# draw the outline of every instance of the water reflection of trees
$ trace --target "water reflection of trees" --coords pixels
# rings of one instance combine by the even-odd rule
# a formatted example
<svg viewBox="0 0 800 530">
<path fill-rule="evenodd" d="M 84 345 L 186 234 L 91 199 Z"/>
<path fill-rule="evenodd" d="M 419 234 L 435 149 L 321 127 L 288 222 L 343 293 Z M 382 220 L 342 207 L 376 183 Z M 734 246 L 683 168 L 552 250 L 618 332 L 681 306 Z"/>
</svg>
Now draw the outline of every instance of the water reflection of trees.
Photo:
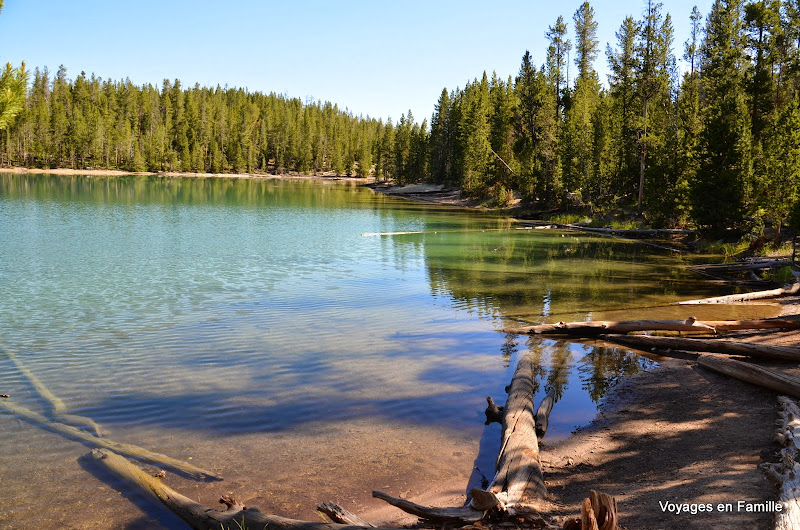
<svg viewBox="0 0 800 530">
<path fill-rule="evenodd" d="M 526 344 L 533 363 L 535 392 L 538 392 L 542 383 L 544 393 L 553 392 L 555 402 L 559 401 L 570 387 L 579 384 L 582 389 L 587 392 L 592 402 L 598 403 L 611 387 L 623 378 L 628 377 L 654 366 L 655 362 L 622 348 L 579 344 L 563 341 L 544 340 L 534 337 L 529 337 Z M 511 339 L 508 335 L 506 343 Z"/>
<path fill-rule="evenodd" d="M 582 388 L 586 390 L 593 402 L 598 402 L 612 386 L 625 377 L 630 376 L 654 366 L 656 362 L 623 349 L 615 347 L 592 346 L 588 348 L 586 355 L 579 361 L 578 370 L 582 383 Z"/>
</svg>

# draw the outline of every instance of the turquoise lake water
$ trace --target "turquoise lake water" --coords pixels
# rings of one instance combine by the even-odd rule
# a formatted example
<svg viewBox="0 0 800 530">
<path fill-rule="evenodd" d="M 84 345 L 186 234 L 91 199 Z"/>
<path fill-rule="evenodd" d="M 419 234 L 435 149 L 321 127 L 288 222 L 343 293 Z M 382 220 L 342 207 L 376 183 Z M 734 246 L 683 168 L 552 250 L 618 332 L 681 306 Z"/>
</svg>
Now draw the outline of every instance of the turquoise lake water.
<svg viewBox="0 0 800 530">
<path fill-rule="evenodd" d="M 0 174 L 0 390 L 14 403 L 46 414 L 49 407 L 20 366 L 32 373 L 75 414 L 89 417 L 108 431 L 111 439 L 134 443 L 220 471 L 231 485 L 287 515 L 307 513 L 293 502 L 305 479 L 330 468 L 349 487 L 397 469 L 397 477 L 418 457 L 397 445 L 403 436 L 429 446 L 423 453 L 440 462 L 445 452 L 460 465 L 473 462 L 489 477 L 492 464 L 478 458 L 481 444 L 488 451 L 497 432 L 482 426 L 486 395 L 500 402 L 518 356 L 531 351 L 537 362 L 537 402 L 553 386 L 558 392 L 547 438 L 557 439 L 593 419 L 598 401 L 616 380 L 653 365 L 651 361 L 619 348 L 508 336 L 495 330 L 514 324 L 608 318 L 686 317 L 668 303 L 720 292 L 682 269 L 690 259 L 629 241 L 550 230 L 521 230 L 511 220 L 476 212 L 416 204 L 378 194 L 349 182 L 299 180 L 60 176 Z M 0 503 L 0 527 L 59 527 L 67 521 L 96 528 L 148 527 L 163 516 L 91 470 L 81 459 L 88 449 L 0 409 L 0 485 L 6 493 Z M 265 475 L 284 474 L 280 487 L 244 471 L 255 462 Z M 455 440 L 461 449 L 446 452 L 443 440 Z M 390 236 L 361 235 L 387 232 L 423 232 Z M 366 456 L 342 462 L 356 448 Z M 397 456 L 391 465 L 381 459 L 388 451 Z"/>
</svg>

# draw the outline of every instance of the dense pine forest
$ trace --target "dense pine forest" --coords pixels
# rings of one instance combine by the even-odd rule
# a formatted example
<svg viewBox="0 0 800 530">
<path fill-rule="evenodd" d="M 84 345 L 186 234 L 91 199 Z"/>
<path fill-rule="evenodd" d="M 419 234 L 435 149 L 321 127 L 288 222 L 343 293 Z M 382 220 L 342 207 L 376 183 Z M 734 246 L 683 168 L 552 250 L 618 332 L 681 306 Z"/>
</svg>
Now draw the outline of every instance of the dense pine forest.
<svg viewBox="0 0 800 530">
<path fill-rule="evenodd" d="M 101 168 L 139 171 L 284 172 L 369 176 L 405 183 L 425 181 L 461 187 L 469 195 L 492 198 L 501 206 L 517 195 L 537 209 L 582 208 L 594 211 L 623 207 L 645 215 L 648 223 L 659 226 L 697 226 L 718 230 L 748 222 L 777 226 L 800 216 L 800 0 L 717 0 L 705 18 L 696 8 L 684 20 L 692 28 L 688 42 L 674 43 L 673 20 L 660 3 L 646 0 L 641 18 L 626 17 L 616 33 L 616 40 L 601 51 L 593 8 L 587 1 L 572 15 L 572 43 L 568 21 L 561 16 L 545 30 L 549 43 L 544 64 L 535 65 L 530 52 L 523 55 L 518 75 L 505 79 L 484 73 L 460 88 L 442 90 L 430 122 L 417 123 L 410 111 L 396 123 L 355 115 L 332 104 L 226 88 L 183 87 L 179 81 L 164 81 L 161 87 L 104 80 L 82 73 L 72 81 L 63 67 L 54 74 L 36 69 L 17 117 L 0 136 L 0 164 L 42 168 Z M 604 86 L 594 68 L 603 51 L 611 72 Z M 680 73 L 675 48 L 681 48 L 686 70 Z"/>
</svg>

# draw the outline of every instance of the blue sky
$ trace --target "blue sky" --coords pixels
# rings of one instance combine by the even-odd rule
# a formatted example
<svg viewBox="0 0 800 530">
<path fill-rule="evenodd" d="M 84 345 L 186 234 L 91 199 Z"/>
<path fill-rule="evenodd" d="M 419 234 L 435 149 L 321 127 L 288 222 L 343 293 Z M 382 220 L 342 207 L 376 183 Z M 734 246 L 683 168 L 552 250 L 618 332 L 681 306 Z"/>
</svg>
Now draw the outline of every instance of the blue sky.
<svg viewBox="0 0 800 530">
<path fill-rule="evenodd" d="M 547 43 L 544 34 L 561 14 L 569 24 L 570 37 L 574 44 L 572 17 L 582 1 L 434 1 L 327 1 L 299 0 L 271 1 L 229 0 L 225 2 L 197 0 L 119 2 L 104 0 L 6 0 L 0 19 L 0 61 L 17 64 L 24 59 L 30 68 L 47 66 L 52 73 L 63 63 L 70 79 L 82 72 L 116 80 L 128 77 L 136 84 L 161 84 L 164 78 L 179 79 L 185 85 L 244 87 L 252 91 L 284 93 L 295 98 L 331 101 L 355 113 L 396 121 L 410 109 L 416 120 L 429 119 L 442 88 L 462 87 L 469 79 L 494 71 L 503 78 L 517 73 L 524 50 L 530 50 L 537 65 L 544 61 Z M 606 77 L 605 43 L 615 43 L 615 33 L 627 14 L 641 19 L 645 0 L 593 1 L 602 51 L 595 66 L 604 81 Z M 671 13 L 676 32 L 675 51 L 679 58 L 688 35 L 689 15 L 695 3 L 705 17 L 713 1 L 709 0 L 677 0 L 664 2 L 664 11 Z M 576 68 L 570 64 L 570 79 Z"/>
</svg>

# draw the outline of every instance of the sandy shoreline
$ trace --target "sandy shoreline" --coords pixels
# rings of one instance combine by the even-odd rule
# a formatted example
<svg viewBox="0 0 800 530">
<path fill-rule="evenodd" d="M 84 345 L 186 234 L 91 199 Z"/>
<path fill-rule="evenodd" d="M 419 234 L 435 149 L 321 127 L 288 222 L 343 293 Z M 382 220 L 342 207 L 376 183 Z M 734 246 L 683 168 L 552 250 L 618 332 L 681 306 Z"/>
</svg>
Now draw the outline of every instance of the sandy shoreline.
<svg viewBox="0 0 800 530">
<path fill-rule="evenodd" d="M 166 171 L 168 172 L 134 172 L 119 170 L 95 169 L 72 169 L 66 168 L 44 169 L 13 167 L 0 167 L 0 173 L 44 174 L 70 176 L 78 176 L 82 175 L 102 177 L 127 176 L 155 176 L 185 178 L 218 178 L 241 179 L 264 179 L 301 180 L 344 181 L 350 181 L 364 183 L 374 182 L 373 178 L 338 176 L 331 174 L 312 175 L 294 174 L 235 173 L 207 173 Z"/>
</svg>

